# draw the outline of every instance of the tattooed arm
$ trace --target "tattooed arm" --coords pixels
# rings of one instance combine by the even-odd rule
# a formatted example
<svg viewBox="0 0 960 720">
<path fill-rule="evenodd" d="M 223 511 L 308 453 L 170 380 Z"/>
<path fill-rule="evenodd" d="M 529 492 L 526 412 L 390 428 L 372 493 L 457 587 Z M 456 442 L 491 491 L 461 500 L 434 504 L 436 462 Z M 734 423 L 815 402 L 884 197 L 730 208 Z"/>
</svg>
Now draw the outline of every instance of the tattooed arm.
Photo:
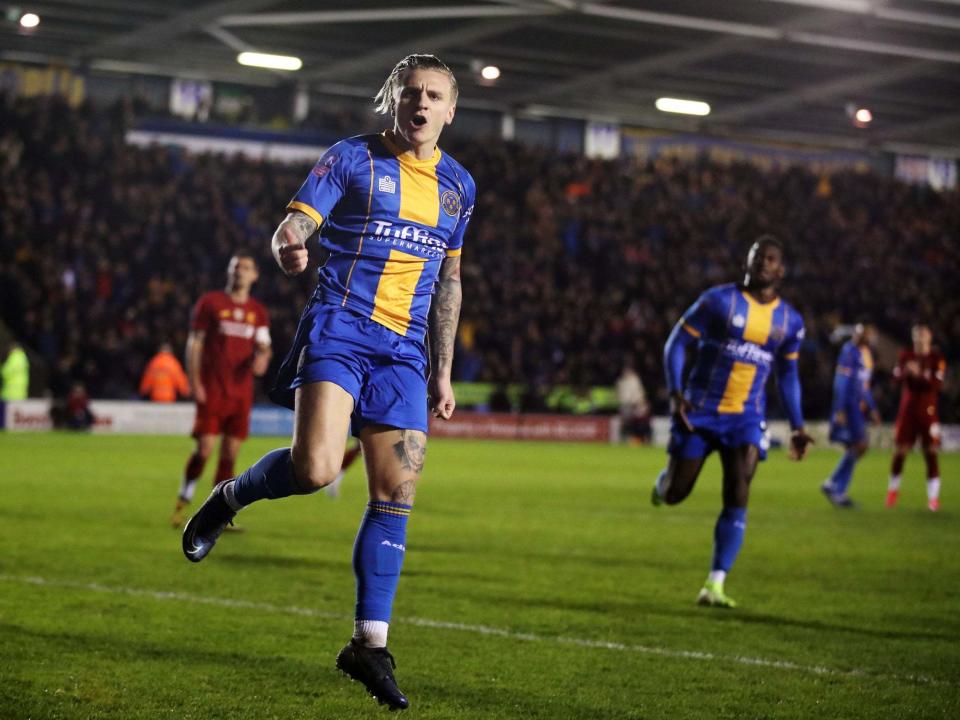
<svg viewBox="0 0 960 720">
<path fill-rule="evenodd" d="M 435 417 L 450 419 L 455 407 L 455 401 L 451 380 L 453 356 L 462 297 L 460 263 L 460 256 L 446 257 L 441 265 L 435 297 L 431 306 L 429 321 L 429 339 L 431 370 L 428 388 L 432 411 Z"/>
<path fill-rule="evenodd" d="M 297 211 L 292 211 L 280 224 L 272 237 L 271 248 L 274 257 L 280 267 L 287 276 L 294 276 L 306 270 L 308 259 L 308 253 L 305 242 L 318 228 L 318 223 L 304 213 Z"/>
</svg>

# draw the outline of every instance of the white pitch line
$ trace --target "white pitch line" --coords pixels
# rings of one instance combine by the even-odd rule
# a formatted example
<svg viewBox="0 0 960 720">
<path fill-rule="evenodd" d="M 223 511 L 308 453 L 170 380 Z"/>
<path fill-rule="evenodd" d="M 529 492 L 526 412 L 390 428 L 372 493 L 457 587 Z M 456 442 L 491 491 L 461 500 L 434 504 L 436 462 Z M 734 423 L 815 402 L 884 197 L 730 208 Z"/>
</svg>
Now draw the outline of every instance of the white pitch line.
<svg viewBox="0 0 960 720">
<path fill-rule="evenodd" d="M 703 651 L 694 651 L 561 636 L 540 635 L 487 626 L 411 617 L 393 620 L 403 624 L 532 642 L 552 643 L 586 648 L 645 654 L 671 658 L 754 666 L 826 676 L 859 678 L 953 687 L 956 683 L 924 675 L 902 675 L 877 673 L 862 669 L 842 670 L 823 666 L 805 665 L 786 660 L 775 660 L 734 655 L 721 655 Z M 163 601 L 172 601 L 231 608 L 240 608 L 272 613 L 327 619 L 352 621 L 353 617 L 345 614 L 293 606 L 280 606 L 268 603 L 226 598 L 202 596 L 179 592 L 160 591 L 72 581 L 52 580 L 39 577 L 0 574 L 0 582 L 49 587 L 69 588 L 109 594 L 142 597 Z"/>
</svg>

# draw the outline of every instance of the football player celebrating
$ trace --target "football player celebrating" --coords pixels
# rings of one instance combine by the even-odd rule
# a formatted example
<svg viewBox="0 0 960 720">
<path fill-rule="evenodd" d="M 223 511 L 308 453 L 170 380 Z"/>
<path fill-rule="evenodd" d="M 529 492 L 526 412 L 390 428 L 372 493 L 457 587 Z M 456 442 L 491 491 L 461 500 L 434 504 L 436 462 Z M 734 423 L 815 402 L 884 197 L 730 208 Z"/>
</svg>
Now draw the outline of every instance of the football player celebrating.
<svg viewBox="0 0 960 720">
<path fill-rule="evenodd" d="M 723 466 L 723 507 L 715 526 L 713 560 L 708 577 L 698 596 L 698 604 L 726 608 L 736 607 L 735 601 L 725 594 L 724 583 L 744 540 L 750 484 L 759 461 L 766 458 L 765 387 L 771 369 L 775 367 L 782 403 L 792 428 L 790 458 L 803 459 L 811 439 L 803 429 L 797 361 L 805 327 L 799 313 L 779 297 L 778 289 L 785 272 L 782 246 L 773 236 L 762 236 L 752 245 L 746 259 L 746 273 L 742 283 L 717 286 L 705 291 L 680 319 L 671 332 L 664 351 L 667 385 L 671 400 L 672 422 L 668 465 L 659 475 L 651 496 L 654 505 L 679 503 L 690 494 L 708 455 L 717 449 Z M 695 359 L 685 386 L 682 381 L 686 349 L 693 344 Z"/>
<path fill-rule="evenodd" d="M 394 659 L 387 649 L 388 627 L 406 548 L 406 528 L 425 457 L 429 405 L 435 417 L 449 419 L 455 407 L 451 376 L 455 337 L 461 303 L 460 254 L 476 191 L 470 173 L 437 146 L 442 129 L 454 120 L 458 87 L 452 71 L 433 55 L 409 55 L 394 67 L 377 97 L 377 110 L 393 116 L 393 128 L 378 135 L 357 136 L 337 143 L 322 156 L 287 208 L 289 213 L 273 235 L 272 248 L 278 264 L 288 276 L 304 272 L 308 259 L 305 241 L 319 229 L 320 244 L 330 255 L 320 270 L 317 290 L 302 314 L 293 345 L 280 371 L 272 399 L 295 410 L 292 447 L 273 450 L 236 478 L 218 487 L 184 529 L 183 550 L 189 560 L 202 561 L 237 511 L 257 501 L 310 493 L 331 484 L 341 468 L 348 428 L 360 441 L 368 475 L 369 500 L 352 550 L 357 593 L 353 636 L 336 658 L 337 667 L 364 685 L 379 701 L 399 710 L 409 704 L 393 678 Z M 429 336 L 429 378 L 426 340 Z"/>
</svg>

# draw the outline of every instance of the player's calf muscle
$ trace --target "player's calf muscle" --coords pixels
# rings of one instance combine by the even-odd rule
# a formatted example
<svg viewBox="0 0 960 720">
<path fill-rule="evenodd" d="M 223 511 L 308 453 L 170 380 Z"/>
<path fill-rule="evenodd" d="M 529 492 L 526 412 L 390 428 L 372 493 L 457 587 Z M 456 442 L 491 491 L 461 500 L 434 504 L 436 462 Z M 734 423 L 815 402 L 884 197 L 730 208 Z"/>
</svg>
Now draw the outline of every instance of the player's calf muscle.
<svg viewBox="0 0 960 720">
<path fill-rule="evenodd" d="M 691 483 L 681 487 L 676 484 L 671 484 L 668 488 L 664 497 L 664 502 L 668 505 L 673 505 L 678 504 L 688 497 L 693 487 L 693 483 Z"/>
<path fill-rule="evenodd" d="M 399 503 L 412 506 L 414 501 L 416 484 L 416 479 L 409 479 L 403 481 L 392 490 L 390 494 L 390 502 Z"/>
<path fill-rule="evenodd" d="M 672 459 L 666 471 L 664 502 L 668 505 L 678 504 L 688 497 L 695 484 L 702 466 L 702 459 L 690 460 L 682 460 Z"/>
</svg>

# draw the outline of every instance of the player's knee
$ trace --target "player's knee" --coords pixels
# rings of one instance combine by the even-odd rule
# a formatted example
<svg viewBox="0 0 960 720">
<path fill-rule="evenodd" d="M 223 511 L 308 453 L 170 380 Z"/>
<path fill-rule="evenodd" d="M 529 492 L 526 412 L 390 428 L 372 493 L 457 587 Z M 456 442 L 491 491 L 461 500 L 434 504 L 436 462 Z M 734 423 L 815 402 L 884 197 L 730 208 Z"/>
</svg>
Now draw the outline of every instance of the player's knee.
<svg viewBox="0 0 960 720">
<path fill-rule="evenodd" d="M 298 486 L 307 492 L 321 489 L 332 483 L 340 470 L 340 462 L 334 461 L 329 457 L 315 453 L 299 454 L 295 449 L 292 455 L 293 467 Z"/>
<path fill-rule="evenodd" d="M 678 487 L 676 483 L 671 483 L 667 488 L 663 499 L 666 505 L 674 505 L 683 501 L 690 493 L 690 488 L 686 487 Z"/>
<path fill-rule="evenodd" d="M 676 467 L 672 462 L 660 486 L 662 490 L 665 504 L 670 505 L 678 504 L 687 498 L 692 491 L 699 471 L 699 466 L 694 470 L 685 466 Z"/>
</svg>

